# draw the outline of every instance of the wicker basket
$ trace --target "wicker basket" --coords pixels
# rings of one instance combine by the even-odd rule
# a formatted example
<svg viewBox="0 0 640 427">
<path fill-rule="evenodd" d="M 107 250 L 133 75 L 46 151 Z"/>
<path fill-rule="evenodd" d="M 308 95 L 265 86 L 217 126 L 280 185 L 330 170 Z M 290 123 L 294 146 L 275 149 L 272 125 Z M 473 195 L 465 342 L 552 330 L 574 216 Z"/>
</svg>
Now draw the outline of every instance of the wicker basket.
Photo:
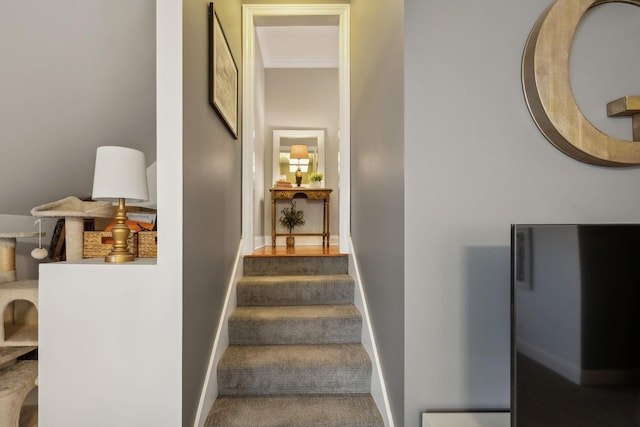
<svg viewBox="0 0 640 427">
<path fill-rule="evenodd" d="M 157 231 L 142 231 L 138 233 L 138 256 L 142 258 L 157 258 Z"/>
<path fill-rule="evenodd" d="M 113 245 L 113 240 L 111 232 L 101 231 L 84 231 L 83 258 L 97 258 L 106 256 L 110 253 Z M 138 257 L 138 233 L 132 233 L 128 239 L 128 245 L 129 251 L 133 253 L 134 256 Z"/>
</svg>

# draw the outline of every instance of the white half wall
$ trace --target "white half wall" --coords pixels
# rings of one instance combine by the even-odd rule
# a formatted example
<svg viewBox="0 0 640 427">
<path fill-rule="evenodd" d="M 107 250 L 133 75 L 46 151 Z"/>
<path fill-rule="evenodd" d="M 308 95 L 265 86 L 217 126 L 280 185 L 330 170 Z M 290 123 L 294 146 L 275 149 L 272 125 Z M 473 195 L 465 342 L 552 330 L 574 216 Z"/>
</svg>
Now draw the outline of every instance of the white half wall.
<svg viewBox="0 0 640 427">
<path fill-rule="evenodd" d="M 39 335 L 39 425 L 46 427 L 69 426 L 138 427 L 144 425 L 173 427 L 182 425 L 182 199 L 182 0 L 156 0 L 157 156 L 157 204 L 162 226 L 157 262 L 151 259 L 122 264 L 107 264 L 101 258 L 72 263 L 52 263 L 40 266 Z"/>
<path fill-rule="evenodd" d="M 177 426 L 181 424 L 180 397 L 181 384 L 179 371 L 181 323 L 176 320 L 173 288 L 165 285 L 155 260 L 137 261 L 122 265 L 105 263 L 101 258 L 80 263 L 59 263 L 42 265 L 39 292 L 39 420 L 40 426 L 97 427 Z"/>
</svg>

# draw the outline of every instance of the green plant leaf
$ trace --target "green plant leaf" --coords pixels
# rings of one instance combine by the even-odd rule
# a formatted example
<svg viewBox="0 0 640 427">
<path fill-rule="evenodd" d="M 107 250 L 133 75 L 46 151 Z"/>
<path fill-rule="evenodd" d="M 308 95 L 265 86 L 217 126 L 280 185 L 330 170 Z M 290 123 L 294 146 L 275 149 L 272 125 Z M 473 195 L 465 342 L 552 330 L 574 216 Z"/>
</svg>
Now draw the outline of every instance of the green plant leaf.
<svg viewBox="0 0 640 427">
<path fill-rule="evenodd" d="M 290 208 L 283 208 L 281 212 L 282 215 L 279 219 L 280 224 L 284 227 L 288 229 L 290 234 L 296 226 L 300 226 L 305 224 L 304 216 L 304 212 L 301 210 L 296 210 L 296 202 L 292 200 Z"/>
</svg>

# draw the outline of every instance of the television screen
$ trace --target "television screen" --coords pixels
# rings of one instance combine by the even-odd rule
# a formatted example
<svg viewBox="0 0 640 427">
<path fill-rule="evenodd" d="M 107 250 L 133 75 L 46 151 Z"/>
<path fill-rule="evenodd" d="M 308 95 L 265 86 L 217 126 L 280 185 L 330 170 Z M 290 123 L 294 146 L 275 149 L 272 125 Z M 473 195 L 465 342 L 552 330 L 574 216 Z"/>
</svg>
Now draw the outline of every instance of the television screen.
<svg viewBox="0 0 640 427">
<path fill-rule="evenodd" d="M 604 427 L 640 427 L 640 224 L 621 225 L 513 225 L 511 230 L 512 286 L 512 427 Z"/>
</svg>

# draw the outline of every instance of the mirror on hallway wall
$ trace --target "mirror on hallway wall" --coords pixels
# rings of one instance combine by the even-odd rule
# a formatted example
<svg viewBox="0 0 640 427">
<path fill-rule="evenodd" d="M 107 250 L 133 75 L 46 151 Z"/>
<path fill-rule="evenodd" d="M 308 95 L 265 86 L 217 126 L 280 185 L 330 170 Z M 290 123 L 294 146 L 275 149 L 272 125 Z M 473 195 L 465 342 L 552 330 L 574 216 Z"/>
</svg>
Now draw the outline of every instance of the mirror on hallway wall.
<svg viewBox="0 0 640 427">
<path fill-rule="evenodd" d="M 306 187 L 309 186 L 309 175 L 312 173 L 325 173 L 324 160 L 325 162 L 324 130 L 318 129 L 313 129 L 309 130 L 273 130 L 273 176 L 272 185 L 277 181 L 282 179 L 295 184 L 295 174 L 297 167 L 292 166 L 290 160 L 291 145 L 305 145 L 309 154 L 308 163 L 302 170 L 302 186 Z"/>
</svg>

